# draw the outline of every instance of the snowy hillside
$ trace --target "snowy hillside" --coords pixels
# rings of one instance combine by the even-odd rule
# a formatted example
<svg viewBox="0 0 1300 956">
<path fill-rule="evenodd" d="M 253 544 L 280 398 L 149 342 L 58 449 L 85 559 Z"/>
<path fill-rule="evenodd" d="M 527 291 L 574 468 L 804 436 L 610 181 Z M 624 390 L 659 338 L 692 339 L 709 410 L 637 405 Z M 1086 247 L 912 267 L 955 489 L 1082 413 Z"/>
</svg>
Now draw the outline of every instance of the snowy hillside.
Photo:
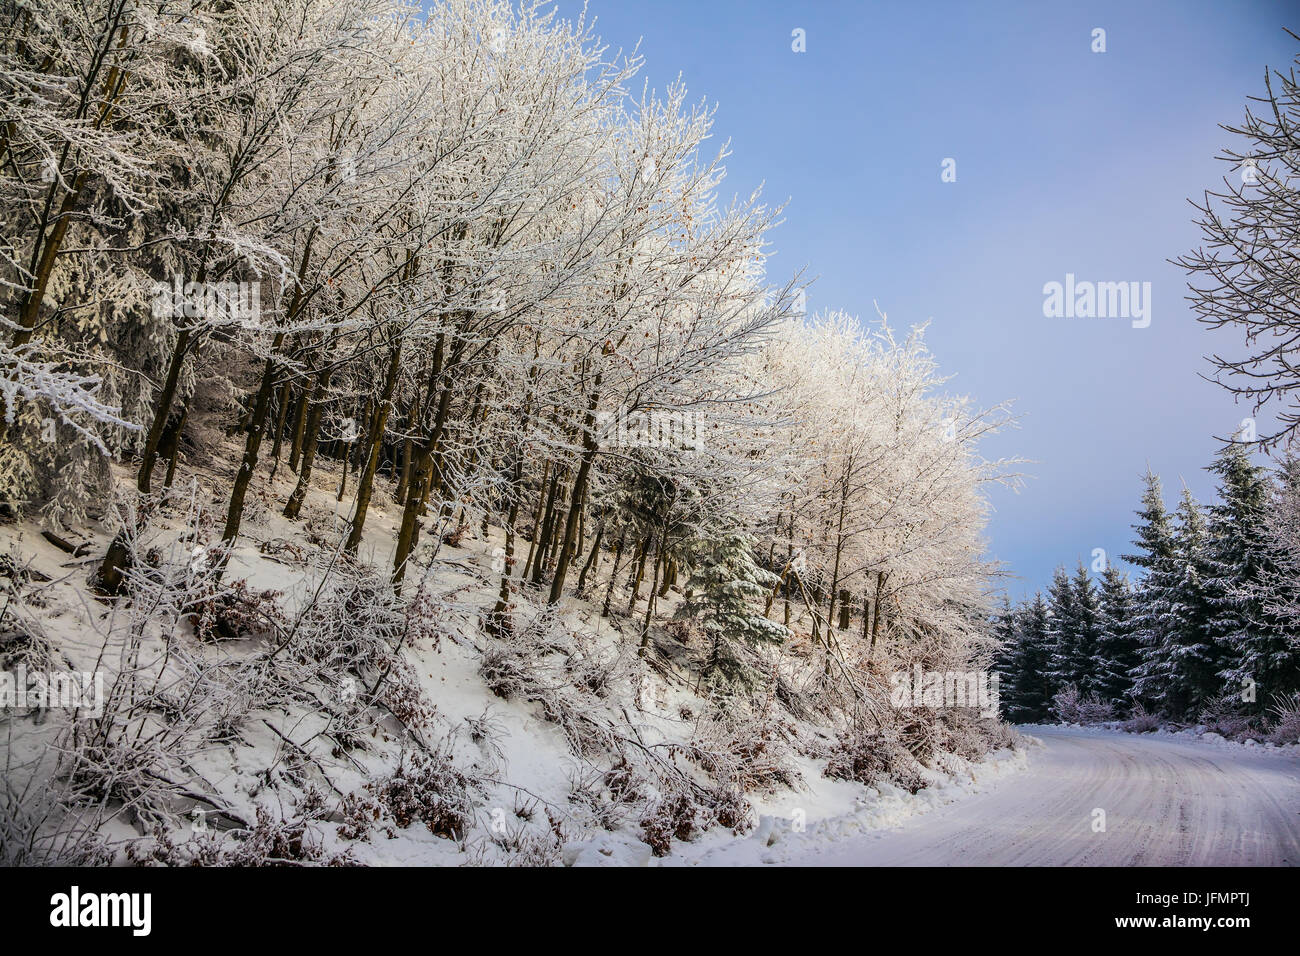
<svg viewBox="0 0 1300 956">
<path fill-rule="evenodd" d="M 313 487 L 300 525 L 271 511 L 271 495 L 292 490 L 287 478 L 271 483 L 251 503 L 247 538 L 230 558 L 226 596 L 185 615 L 182 606 L 212 574 L 203 557 L 216 535 L 212 513 L 228 475 L 202 472 L 167 496 L 137 549 L 144 565 L 131 606 L 100 602 L 85 584 L 94 558 L 75 558 L 43 538 L 34 522 L 5 527 L 8 632 L 6 663 L 107 673 L 105 715 L 71 724 L 59 710 L 34 707 L 8 721 L 6 850 L 22 862 L 57 857 L 170 862 L 354 862 L 372 864 L 634 864 L 707 860 L 711 850 L 744 840 L 774 845 L 783 833 L 830 833 L 895 824 L 920 809 L 950 800 L 987 771 L 970 762 L 987 747 L 1013 745 L 1015 735 L 981 719 L 943 736 L 925 766 L 908 758 L 852 779 L 831 779 L 827 767 L 844 762 L 846 745 L 830 724 L 805 711 L 818 669 L 806 636 L 796 636 L 792 655 L 772 658 L 777 690 L 740 717 L 722 714 L 699 689 L 690 634 L 667 623 L 652 629 L 653 654 L 638 657 L 640 616 L 599 613 L 611 557 L 598 564 L 586 598 L 568 601 L 557 614 L 527 591 L 516 595 L 517 634 L 508 639 L 491 638 L 483 627 L 497 597 L 491 561 L 503 534 L 428 546 L 400 601 L 367 559 L 384 566 L 396 511 L 381 493 L 355 564 L 338 549 L 348 523 L 331 487 Z M 1001 751 L 991 768 L 1023 766 L 1023 751 Z M 109 539 L 93 535 L 74 539 L 98 556 Z M 75 792 L 75 800 L 45 789 L 52 778 Z M 665 616 L 682 598 L 670 589 L 662 604 Z"/>
</svg>

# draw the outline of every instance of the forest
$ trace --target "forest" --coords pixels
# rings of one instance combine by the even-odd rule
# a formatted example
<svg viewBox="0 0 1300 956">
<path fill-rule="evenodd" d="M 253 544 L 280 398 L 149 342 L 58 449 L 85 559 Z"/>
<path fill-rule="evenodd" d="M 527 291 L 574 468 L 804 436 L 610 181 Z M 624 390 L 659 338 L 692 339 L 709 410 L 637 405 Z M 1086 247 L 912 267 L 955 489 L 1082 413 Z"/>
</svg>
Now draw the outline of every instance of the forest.
<svg viewBox="0 0 1300 956">
<path fill-rule="evenodd" d="M 1120 719 L 1136 731 L 1152 730 L 1164 724 L 1203 725 L 1224 736 L 1292 741 L 1300 730 L 1296 693 L 1300 691 L 1300 538 L 1300 462 L 1288 456 L 1273 470 L 1253 462 L 1243 442 L 1225 445 L 1209 468 L 1218 481 L 1218 500 L 1206 507 L 1184 486 L 1174 512 L 1167 510 L 1160 478 L 1148 472 L 1134 530 L 1134 554 L 1120 556 L 1142 574 L 1135 582 L 1102 552 L 1093 561 L 1097 583 L 1082 562 L 1072 574 L 1059 566 L 1047 591 L 1013 606 L 1007 600 L 998 617 L 1002 706 L 1009 719 L 1022 724 L 1057 719 L 1088 724 Z"/>
</svg>

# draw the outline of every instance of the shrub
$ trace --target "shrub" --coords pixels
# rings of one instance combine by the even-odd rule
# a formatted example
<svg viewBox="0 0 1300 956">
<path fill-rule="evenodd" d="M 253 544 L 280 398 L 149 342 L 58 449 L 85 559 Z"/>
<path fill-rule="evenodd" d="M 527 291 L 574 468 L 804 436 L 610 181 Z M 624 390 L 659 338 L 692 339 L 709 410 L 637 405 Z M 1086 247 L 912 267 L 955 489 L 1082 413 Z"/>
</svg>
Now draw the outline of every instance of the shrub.
<svg viewBox="0 0 1300 956">
<path fill-rule="evenodd" d="M 1053 697 L 1053 711 L 1062 723 L 1074 723 L 1085 725 L 1101 723 L 1115 719 L 1112 705 L 1102 701 L 1094 695 L 1082 695 L 1074 685 L 1067 685 Z"/>
<path fill-rule="evenodd" d="M 298 816 L 292 819 L 276 818 L 264 807 L 257 807 L 256 823 L 249 829 L 221 833 L 211 832 L 193 835 L 182 841 L 176 841 L 163 829 L 156 830 L 152 839 L 129 843 L 126 851 L 128 860 L 137 865 L 263 867 L 283 867 L 309 865 L 346 866 L 357 865 L 349 852 L 330 854 L 325 851 L 323 839 L 311 824 L 323 808 L 318 792 L 308 790 Z"/>
<path fill-rule="evenodd" d="M 651 848 L 654 854 L 661 857 L 670 852 L 673 838 L 686 842 L 692 839 L 703 829 L 698 818 L 700 808 L 690 794 L 680 790 L 656 802 L 641 820 L 642 838 Z"/>
<path fill-rule="evenodd" d="M 406 828 L 417 820 L 424 823 L 433 834 L 451 839 L 462 840 L 473 819 L 473 806 L 469 792 L 470 782 L 452 765 L 449 754 L 445 749 L 427 753 L 417 753 L 407 760 L 404 756 L 393 773 L 377 783 L 368 786 L 378 802 L 392 817 L 399 827 Z"/>
<path fill-rule="evenodd" d="M 981 717 L 964 708 L 955 708 L 943 711 L 939 727 L 941 734 L 941 746 L 943 750 L 969 761 L 979 760 L 994 750 L 1014 747 L 1016 743 L 1015 731 L 1007 724 L 996 718 Z"/>
<path fill-rule="evenodd" d="M 1209 730 L 1228 738 L 1237 738 L 1249 733 L 1253 729 L 1254 721 L 1250 716 L 1242 712 L 1240 695 L 1227 694 L 1211 700 L 1203 707 L 1199 719 Z"/>
<path fill-rule="evenodd" d="M 867 732 L 859 728 L 838 735 L 836 745 L 831 748 L 824 774 L 827 778 L 849 780 L 872 786 L 885 781 L 893 783 L 914 794 L 925 786 L 919 763 L 905 745 L 891 732 Z"/>
<path fill-rule="evenodd" d="M 239 579 L 228 588 L 195 603 L 192 618 L 195 633 L 202 641 L 213 642 L 251 637 L 266 638 L 279 634 L 288 623 L 279 606 L 280 592 L 271 590 L 255 591 L 249 588 L 245 580 Z"/>
<path fill-rule="evenodd" d="M 1135 702 L 1130 717 L 1121 724 L 1122 729 L 1130 733 L 1149 733 L 1158 730 L 1160 726 L 1160 721 L 1157 715 L 1149 713 L 1140 702 Z"/>
<path fill-rule="evenodd" d="M 1300 743 L 1300 694 L 1294 694 L 1287 698 L 1284 698 L 1272 708 L 1272 712 L 1275 716 L 1270 732 L 1270 739 L 1273 743 L 1281 745 Z"/>
</svg>

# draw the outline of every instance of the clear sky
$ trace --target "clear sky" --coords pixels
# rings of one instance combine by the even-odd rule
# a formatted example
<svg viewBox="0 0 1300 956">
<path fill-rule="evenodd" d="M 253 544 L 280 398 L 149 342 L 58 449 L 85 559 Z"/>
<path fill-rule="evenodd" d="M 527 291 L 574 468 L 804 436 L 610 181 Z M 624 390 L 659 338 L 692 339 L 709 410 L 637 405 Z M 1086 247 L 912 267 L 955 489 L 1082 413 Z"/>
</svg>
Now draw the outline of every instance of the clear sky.
<svg viewBox="0 0 1300 956">
<path fill-rule="evenodd" d="M 1073 564 L 1099 546 L 1113 556 L 1127 550 L 1146 464 L 1162 476 L 1171 506 L 1183 481 L 1204 501 L 1214 492 L 1204 465 L 1250 409 L 1234 405 L 1230 394 L 1199 378 L 1205 353 L 1238 345 L 1198 325 L 1188 307 L 1183 273 L 1166 261 L 1192 248 L 1199 238 L 1188 202 L 1231 171 L 1214 157 L 1231 139 L 1217 124 L 1239 121 L 1248 95 L 1263 94 L 1264 67 L 1287 68 L 1300 47 L 1282 28 L 1300 31 L 1300 1 L 939 3 L 728 0 L 589 0 L 599 34 L 614 48 L 641 44 L 648 80 L 660 89 L 680 72 L 692 93 L 718 103 L 716 134 L 733 140 L 727 190 L 745 194 L 761 182 L 769 202 L 789 201 L 784 223 L 774 234 L 774 279 L 806 266 L 816 279 L 809 293 L 809 311 L 835 308 L 874 318 L 873 299 L 898 327 L 930 320 L 929 343 L 956 390 L 987 404 L 1014 398 L 1022 426 L 986 444 L 988 456 L 1018 455 L 1035 460 L 1019 495 L 995 490 L 988 548 L 1018 576 L 1008 587 L 1014 596 L 1044 585 L 1056 563 Z M 1151 282 L 1151 326 L 1135 329 L 1127 319 L 1045 318 L 1043 285 L 1069 273 L 1081 280 Z M 1092 53 L 1093 28 L 1105 29 L 1106 53 Z M 945 158 L 955 159 L 956 182 L 940 181 Z M 792 30 L 805 30 L 806 53 L 792 51 Z M 581 8 L 561 0 L 565 16 Z"/>
</svg>

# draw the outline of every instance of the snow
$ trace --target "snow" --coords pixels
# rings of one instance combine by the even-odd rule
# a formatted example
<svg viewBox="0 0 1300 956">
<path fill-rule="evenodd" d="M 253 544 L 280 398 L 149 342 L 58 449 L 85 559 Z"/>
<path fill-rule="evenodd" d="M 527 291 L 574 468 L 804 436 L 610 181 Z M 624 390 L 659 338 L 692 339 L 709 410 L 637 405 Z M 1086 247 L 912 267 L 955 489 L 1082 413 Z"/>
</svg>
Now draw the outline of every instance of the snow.
<svg viewBox="0 0 1300 956">
<path fill-rule="evenodd" d="M 327 852 L 345 852 L 366 865 L 453 865 L 504 860 L 493 841 L 512 831 L 543 833 L 552 813 L 568 838 L 549 861 L 574 866 L 664 866 L 770 862 L 900 822 L 975 794 L 1025 767 L 1025 751 L 999 751 L 980 764 L 951 760 L 948 773 L 924 770 L 927 786 L 915 795 L 887 783 L 875 788 L 822 776 L 826 761 L 793 751 L 789 760 L 797 785 L 748 793 L 757 827 L 744 836 L 716 826 L 658 859 L 640 838 L 638 818 L 623 819 L 612 832 L 596 828 L 571 800 L 575 778 L 584 770 L 559 726 L 543 717 L 536 704 L 494 697 L 479 672 L 483 638 L 477 623 L 496 597 L 490 565 L 503 533 L 494 528 L 485 539 L 466 539 L 459 548 L 444 546 L 426 578 L 454 610 L 437 642 L 420 641 L 404 651 L 425 697 L 434 704 L 439 731 L 454 732 L 456 765 L 476 781 L 474 825 L 461 843 L 433 835 L 417 823 L 388 833 L 377 827 L 366 840 L 343 840 L 330 822 L 316 828 Z M 185 839 L 196 806 L 214 831 L 255 819 L 259 805 L 290 817 L 301 793 L 283 774 L 286 755 L 300 747 L 313 758 L 298 769 L 319 789 L 351 794 L 394 766 L 401 749 L 401 727 L 381 722 L 367 747 L 342 757 L 314 744 L 329 726 L 320 714 L 294 706 L 254 709 L 234 740 L 190 755 L 193 789 L 206 799 L 177 799 L 171 807 L 181 825 L 172 839 Z M 39 535 L 37 524 L 21 523 L 0 530 L 10 550 L 53 579 L 45 588 L 38 626 L 73 669 L 91 669 L 101 651 L 102 635 L 123 614 L 88 597 L 84 581 L 108 540 L 106 532 L 95 536 L 87 558 L 73 560 Z M 283 468 L 275 482 L 254 484 L 245 531 L 229 562 L 226 582 L 247 578 L 253 588 L 281 591 L 281 604 L 290 611 L 309 598 L 315 583 L 310 568 L 263 546 L 282 542 L 306 549 L 305 524 L 284 520 L 277 507 L 296 479 Z M 682 745 L 694 732 L 708 704 L 686 683 L 653 674 L 621 702 L 590 701 L 593 712 L 605 711 L 648 745 Z M 599 616 L 599 599 L 567 601 L 559 622 L 610 649 L 628 640 L 612 621 Z M 378 491 L 359 554 L 382 568 L 390 558 L 399 511 Z M 184 539 L 186 508 L 164 508 L 151 521 L 149 544 L 188 560 L 197 544 Z M 303 513 L 341 535 L 349 501 L 335 502 L 331 477 L 318 473 Z M 9 755 L 21 762 L 34 759 L 52 741 L 58 722 L 18 718 Z M 205 475 L 185 492 L 220 505 L 221 475 Z M 121 856 L 123 844 L 143 834 L 120 816 L 105 829 Z M 240 661 L 257 650 L 238 640 L 201 652 Z M 660 606 L 668 616 L 681 596 L 671 592 Z M 806 725 L 799 731 L 831 741 L 824 729 Z M 475 742 L 472 727 L 489 728 L 485 737 Z M 274 766 L 276 781 L 268 786 L 265 774 Z M 531 821 L 518 812 L 532 805 Z"/>
<path fill-rule="evenodd" d="M 1028 752 L 1026 772 L 999 776 L 967 798 L 936 807 L 919 817 L 902 819 L 896 827 L 857 834 L 849 830 L 831 841 L 801 840 L 770 856 L 771 862 L 795 865 L 957 865 L 1256 866 L 1300 863 L 1300 748 L 1254 748 L 1203 740 L 1188 734 L 1126 734 L 1103 728 L 1047 727 L 1032 728 L 1040 744 Z M 1098 809 L 1104 811 L 1105 830 L 1094 829 Z M 768 862 L 762 851 L 748 855 L 750 862 Z"/>
<path fill-rule="evenodd" d="M 1165 727 L 1141 734 L 1128 734 L 1122 731 L 1121 722 L 1106 722 L 1094 725 L 1066 724 L 1032 724 L 1020 725 L 1020 729 L 1027 731 L 1041 731 L 1054 732 L 1066 728 L 1081 734 L 1091 733 L 1104 736 L 1118 734 L 1148 738 L 1168 738 L 1182 742 L 1192 742 L 1221 749 L 1234 750 L 1255 748 L 1263 752 L 1276 752 L 1280 754 L 1300 755 L 1300 744 L 1288 744 L 1278 745 L 1271 741 L 1261 742 L 1251 738 L 1236 740 L 1227 738 L 1217 732 L 1209 731 L 1205 725 L 1176 729 Z"/>
<path fill-rule="evenodd" d="M 887 783 L 877 787 L 857 788 L 853 809 L 843 813 L 825 812 L 835 805 L 836 796 L 821 800 L 815 791 L 808 800 L 802 794 L 786 805 L 785 814 L 763 814 L 749 839 L 728 841 L 701 840 L 698 844 L 684 847 L 663 865 L 738 866 L 797 864 L 815 859 L 863 837 L 896 828 L 912 820 L 994 788 L 1028 769 L 1028 755 L 1026 749 L 1003 749 L 988 755 L 984 761 L 966 764 L 958 774 L 946 775 L 931 771 L 929 784 L 915 794 Z M 790 810 L 804 810 L 807 818 L 798 825 Z"/>
</svg>

